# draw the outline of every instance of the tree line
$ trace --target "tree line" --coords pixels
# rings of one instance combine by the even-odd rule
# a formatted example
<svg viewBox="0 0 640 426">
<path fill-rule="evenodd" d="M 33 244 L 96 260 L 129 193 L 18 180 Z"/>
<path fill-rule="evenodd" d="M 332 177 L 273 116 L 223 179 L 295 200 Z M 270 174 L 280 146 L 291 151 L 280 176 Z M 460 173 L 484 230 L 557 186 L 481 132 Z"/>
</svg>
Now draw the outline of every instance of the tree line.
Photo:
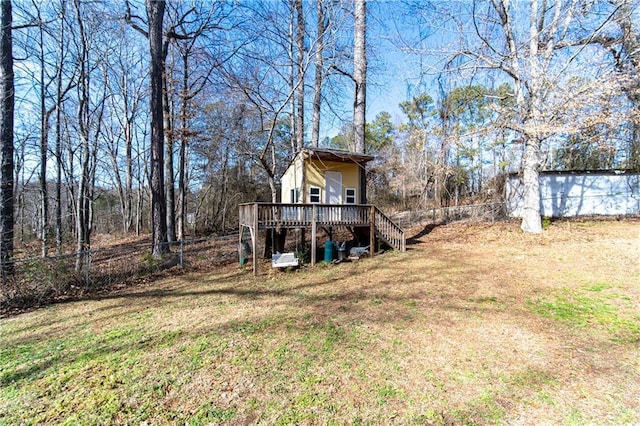
<svg viewBox="0 0 640 426">
<path fill-rule="evenodd" d="M 354 93 L 353 122 L 359 149 L 364 149 L 366 74 L 366 6 L 364 0 L 351 2 L 291 0 L 238 2 L 206 1 L 177 2 L 156 0 L 111 2 L 72 0 L 14 2 L 3 0 L 2 57 L 3 108 L 2 123 L 3 170 L 2 258 L 10 269 L 15 229 L 20 240 L 38 238 L 42 255 L 63 251 L 73 241 L 77 253 L 91 248 L 91 238 L 104 216 L 117 211 L 122 234 L 152 232 L 152 254 L 159 257 L 169 249 L 167 244 L 184 238 L 190 224 L 214 231 L 229 227 L 238 203 L 263 199 L 277 200 L 277 181 L 287 159 L 307 143 L 305 137 L 311 127 L 311 144 L 318 145 L 321 117 L 328 112 L 326 105 L 346 88 Z M 83 268 L 78 254 L 77 269 Z M 304 122 L 311 115 L 312 125 Z"/>
<path fill-rule="evenodd" d="M 117 2 L 74 0 L 2 2 L 0 109 L 0 259 L 9 273 L 15 241 L 38 241 L 40 254 L 61 253 L 71 245 L 77 253 L 89 249 L 95 232 L 152 233 L 152 254 L 159 256 L 194 228 L 213 233 L 233 228 L 238 202 L 278 200 L 278 178 L 294 154 L 306 145 L 325 145 L 378 155 L 369 171 L 369 200 L 404 208 L 441 205 L 500 190 L 498 176 L 520 170 L 526 187 L 524 231 L 540 232 L 537 174 L 543 168 L 640 168 L 639 85 L 637 2 L 631 0 L 587 1 L 533 0 L 529 2 L 489 1 L 368 3 L 364 0 L 159 1 L 122 0 Z M 368 28 L 372 24 L 384 29 L 396 48 L 424 63 L 400 108 L 401 118 L 383 112 L 366 124 L 367 76 L 372 77 L 371 58 L 383 56 Z M 336 137 L 322 139 L 323 129 L 339 122 L 343 127 Z"/>
<path fill-rule="evenodd" d="M 587 2 L 575 0 L 532 0 L 528 2 L 511 2 L 507 0 L 461 2 L 456 9 L 437 1 L 427 5 L 417 1 L 410 4 L 408 18 L 420 30 L 404 37 L 405 47 L 421 57 L 438 58 L 436 69 L 446 74 L 440 112 L 445 123 L 452 112 L 446 100 L 460 87 L 471 87 L 478 81 L 489 81 L 488 93 L 495 114 L 490 129 L 498 133 L 488 139 L 499 144 L 504 136 L 509 145 L 521 150 L 509 166 L 521 173 L 524 186 L 524 203 L 522 229 L 527 232 L 541 232 L 540 203 L 538 175 L 542 168 L 571 167 L 620 167 L 638 170 L 640 158 L 638 154 L 638 95 L 639 91 L 638 2 L 630 0 L 614 0 Z M 444 123 L 442 145 L 450 145 L 446 134 L 454 128 Z M 506 84 L 509 88 L 496 96 L 490 93 Z M 470 105 L 479 106 L 472 95 Z M 441 37 L 440 42 L 433 44 L 435 37 Z"/>
</svg>

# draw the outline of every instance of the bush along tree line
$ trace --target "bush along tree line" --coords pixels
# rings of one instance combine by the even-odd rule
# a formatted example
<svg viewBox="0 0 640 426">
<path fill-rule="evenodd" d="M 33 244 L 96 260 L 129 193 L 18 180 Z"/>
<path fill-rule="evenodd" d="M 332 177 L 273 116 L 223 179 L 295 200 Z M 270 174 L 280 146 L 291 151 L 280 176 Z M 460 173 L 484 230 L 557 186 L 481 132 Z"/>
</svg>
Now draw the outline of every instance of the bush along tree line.
<svg viewBox="0 0 640 426">
<path fill-rule="evenodd" d="M 237 204 L 252 201 L 277 201 L 278 179 L 294 154 L 304 146 L 326 146 L 377 155 L 368 170 L 367 201 L 394 209 L 413 209 L 500 198 L 505 173 L 522 172 L 525 190 L 523 231 L 541 232 L 537 178 L 540 169 L 640 168 L 639 93 L 638 1 L 579 2 L 567 1 L 425 3 L 414 1 L 368 3 L 364 0 L 306 0 L 217 2 L 198 0 L 189 2 L 52 0 L 47 2 L 1 0 L 0 117 L 0 256 L 5 274 L 10 274 L 15 245 L 37 247 L 39 255 L 88 250 L 95 233 L 152 234 L 152 255 L 161 256 L 170 243 L 195 233 L 227 232 L 237 226 Z M 390 49 L 418 65 L 403 100 L 366 122 L 367 83 L 385 78 L 376 74 Z M 371 34 L 387 33 L 384 43 Z M 83 268 L 80 255 L 75 268 Z"/>
</svg>

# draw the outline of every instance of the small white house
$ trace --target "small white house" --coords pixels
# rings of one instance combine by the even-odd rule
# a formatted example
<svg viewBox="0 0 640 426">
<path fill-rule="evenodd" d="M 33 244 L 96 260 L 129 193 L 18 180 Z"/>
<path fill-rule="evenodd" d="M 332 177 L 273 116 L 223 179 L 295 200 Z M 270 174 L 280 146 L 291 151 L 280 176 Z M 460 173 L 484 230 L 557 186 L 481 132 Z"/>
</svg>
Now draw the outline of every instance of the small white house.
<svg viewBox="0 0 640 426">
<path fill-rule="evenodd" d="M 640 214 L 640 173 L 626 170 L 612 170 L 610 171 L 545 171 L 539 173 L 541 215 L 547 217 L 567 217 L 597 215 L 635 215 Z M 521 176 L 517 174 L 511 174 L 506 180 L 505 194 L 508 214 L 513 217 L 521 217 L 523 202 L 523 185 Z"/>
</svg>

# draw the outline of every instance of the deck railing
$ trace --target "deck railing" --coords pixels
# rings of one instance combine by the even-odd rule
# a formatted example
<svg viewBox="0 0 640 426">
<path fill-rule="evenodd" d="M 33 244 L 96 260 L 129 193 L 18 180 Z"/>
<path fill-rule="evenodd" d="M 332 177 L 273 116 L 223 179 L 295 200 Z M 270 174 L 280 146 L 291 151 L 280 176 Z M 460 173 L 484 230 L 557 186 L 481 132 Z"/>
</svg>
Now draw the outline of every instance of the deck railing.
<svg viewBox="0 0 640 426">
<path fill-rule="evenodd" d="M 318 225 L 368 226 L 369 222 L 370 205 L 344 205 L 310 204 L 260 203 L 240 204 L 240 224 L 244 226 L 253 226 L 257 215 L 257 222 L 259 229 L 284 227 L 289 228 L 293 227 L 310 226 L 313 220 Z"/>
<path fill-rule="evenodd" d="M 262 203 L 240 204 L 239 211 L 240 225 L 249 227 L 253 229 L 271 229 L 288 228 L 316 226 L 357 226 L 361 227 L 373 225 L 378 236 L 388 244 L 397 250 L 406 251 L 404 231 L 374 205 L 344 205 L 310 204 Z"/>
<path fill-rule="evenodd" d="M 406 251 L 406 240 L 404 231 L 392 220 L 376 207 L 375 207 L 374 221 L 376 234 L 388 244 L 395 249 L 403 252 Z"/>
<path fill-rule="evenodd" d="M 315 241 L 317 226 L 341 226 L 370 227 L 370 240 L 369 249 L 372 256 L 375 252 L 375 235 L 398 251 L 406 251 L 404 231 L 376 207 L 371 205 L 343 205 L 309 204 L 261 203 L 252 203 L 239 205 L 239 223 L 241 230 L 239 234 L 239 253 L 242 260 L 243 244 L 243 227 L 248 227 L 251 235 L 254 274 L 257 274 L 257 229 L 278 229 L 304 227 L 311 227 L 311 241 Z M 315 264 L 317 244 L 311 244 L 311 265 Z"/>
</svg>

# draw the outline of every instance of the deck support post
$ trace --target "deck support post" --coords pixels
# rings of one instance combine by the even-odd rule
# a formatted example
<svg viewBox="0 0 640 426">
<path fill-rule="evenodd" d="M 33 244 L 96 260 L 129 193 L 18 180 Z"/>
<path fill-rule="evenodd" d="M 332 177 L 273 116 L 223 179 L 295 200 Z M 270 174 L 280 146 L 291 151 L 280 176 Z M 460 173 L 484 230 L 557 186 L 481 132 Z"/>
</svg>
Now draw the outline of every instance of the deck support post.
<svg viewBox="0 0 640 426">
<path fill-rule="evenodd" d="M 317 213 L 315 204 L 312 206 L 311 221 L 311 265 L 315 267 L 316 259 L 316 246 L 317 228 L 316 219 Z"/>
<path fill-rule="evenodd" d="M 370 210 L 369 216 L 370 224 L 370 231 L 369 229 L 370 237 L 370 242 L 369 240 L 370 245 L 369 250 L 370 248 L 370 256 L 373 257 L 375 253 L 375 207 L 371 205 Z"/>
<path fill-rule="evenodd" d="M 253 227 L 254 231 L 252 234 L 252 245 L 253 267 L 253 271 L 255 277 L 258 273 L 258 259 L 257 250 L 258 228 L 259 224 L 258 217 L 258 204 L 254 202 L 253 209 Z"/>
<path fill-rule="evenodd" d="M 258 233 L 261 228 L 269 232 L 280 229 L 283 235 L 287 229 L 298 229 L 304 246 L 306 229 L 311 228 L 311 265 L 315 266 L 317 262 L 317 236 L 318 227 L 330 229 L 335 226 L 353 227 L 352 233 L 363 246 L 366 241 L 361 240 L 365 233 L 364 229 L 369 228 L 369 253 L 372 257 L 377 254 L 376 235 L 380 245 L 383 241 L 398 250 L 406 251 L 406 243 L 404 231 L 376 207 L 371 205 L 343 205 L 303 204 L 248 203 L 239 205 L 239 223 L 238 250 L 240 259 L 248 257 L 248 249 L 252 250 L 253 272 L 256 277 L 259 269 L 258 244 Z M 245 227 L 250 232 L 251 246 L 244 237 Z"/>
<path fill-rule="evenodd" d="M 239 233 L 238 246 L 238 253 L 239 257 L 238 257 L 240 265 L 242 266 L 243 254 L 242 238 L 243 236 L 244 231 L 244 227 L 241 223 L 238 229 L 240 229 Z"/>
</svg>

